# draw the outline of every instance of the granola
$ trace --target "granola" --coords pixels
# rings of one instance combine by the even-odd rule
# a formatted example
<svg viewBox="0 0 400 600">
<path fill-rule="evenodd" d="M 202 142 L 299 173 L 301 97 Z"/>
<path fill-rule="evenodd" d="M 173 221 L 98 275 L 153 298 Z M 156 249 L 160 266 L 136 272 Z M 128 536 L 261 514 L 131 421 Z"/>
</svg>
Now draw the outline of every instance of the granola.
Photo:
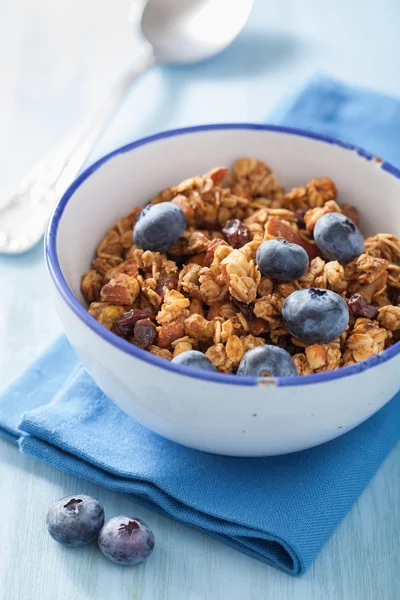
<svg viewBox="0 0 400 600">
<path fill-rule="evenodd" d="M 381 233 L 365 238 L 365 252 L 347 264 L 323 258 L 313 238 L 313 230 L 318 219 L 329 213 L 341 213 L 359 225 L 359 216 L 356 208 L 340 200 L 335 183 L 327 177 L 315 178 L 296 188 L 285 191 L 270 166 L 253 156 L 236 160 L 230 176 L 226 167 L 218 166 L 201 175 L 194 176 L 163 190 L 148 203 L 153 204 L 170 202 L 182 209 L 186 222 L 185 232 L 164 252 L 140 249 L 134 244 L 133 233 L 141 209 L 137 207 L 108 230 L 98 246 L 90 269 L 82 275 L 81 290 L 90 314 L 102 325 L 129 342 L 167 360 L 191 350 L 203 351 L 220 373 L 235 373 L 245 353 L 258 346 L 272 344 L 284 349 L 292 356 L 299 374 L 304 375 L 338 369 L 372 357 L 400 340 L 400 240 L 393 234 Z M 289 335 L 282 317 L 283 302 L 294 292 L 312 287 L 330 290 L 342 296 L 348 305 L 349 321 L 347 329 L 336 339 L 328 343 L 308 343 Z M 262 242 L 279 238 L 302 246 L 309 256 L 308 270 L 295 281 L 278 281 L 260 272 L 257 263 L 257 251 Z"/>
</svg>

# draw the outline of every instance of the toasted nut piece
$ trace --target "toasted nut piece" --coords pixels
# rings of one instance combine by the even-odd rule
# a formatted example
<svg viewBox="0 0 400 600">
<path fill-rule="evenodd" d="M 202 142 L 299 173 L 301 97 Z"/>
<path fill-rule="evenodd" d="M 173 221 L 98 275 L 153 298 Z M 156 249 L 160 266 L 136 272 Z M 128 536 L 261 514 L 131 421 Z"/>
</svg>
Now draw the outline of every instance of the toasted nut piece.
<svg viewBox="0 0 400 600">
<path fill-rule="evenodd" d="M 124 273 L 132 277 L 137 277 L 139 273 L 139 267 L 134 259 L 128 259 L 116 266 L 111 268 L 105 273 L 103 283 L 106 283 L 112 279 L 117 277 L 120 273 Z"/>
<path fill-rule="evenodd" d="M 204 258 L 203 265 L 206 267 L 210 267 L 214 257 L 215 251 L 221 246 L 228 246 L 227 242 L 221 239 L 213 239 L 209 245 Z"/>
<path fill-rule="evenodd" d="M 89 313 L 97 319 L 99 323 L 100 323 L 108 329 L 113 329 L 116 322 L 121 315 L 124 311 L 124 308 L 121 306 L 115 306 L 111 305 L 106 302 L 99 302 L 97 303 L 92 303 L 89 309 Z"/>
<path fill-rule="evenodd" d="M 111 229 L 106 235 L 102 241 L 97 248 L 97 252 L 98 256 L 107 255 L 121 257 L 124 248 L 121 242 L 120 236 L 116 229 Z"/>
<path fill-rule="evenodd" d="M 104 285 L 101 291 L 101 298 L 111 304 L 123 305 L 127 306 L 131 305 L 138 295 L 140 291 L 140 287 L 138 279 L 122 273 Z"/>
<path fill-rule="evenodd" d="M 161 348 L 169 348 L 174 340 L 178 339 L 184 336 L 185 334 L 184 320 L 182 318 L 178 318 L 177 320 L 169 322 L 161 326 L 159 330 L 158 339 L 158 346 Z"/>
<path fill-rule="evenodd" d="M 88 270 L 82 277 L 81 286 L 81 290 L 84 297 L 89 303 L 100 300 L 100 293 L 102 286 L 102 276 L 95 270 Z"/>
<path fill-rule="evenodd" d="M 163 300 L 167 290 L 171 290 L 177 287 L 178 281 L 178 275 L 174 273 L 170 274 L 165 273 L 161 273 L 157 281 L 155 291 L 160 297 Z"/>
<path fill-rule="evenodd" d="M 212 169 L 205 176 L 213 180 L 214 184 L 217 185 L 221 184 L 225 178 L 228 172 L 228 168 L 226 167 L 216 167 Z"/>
<path fill-rule="evenodd" d="M 184 324 L 185 330 L 187 335 L 196 340 L 203 342 L 211 341 L 213 337 L 215 325 L 213 321 L 209 321 L 202 316 L 198 314 L 193 314 L 185 319 Z"/>
<path fill-rule="evenodd" d="M 113 268 L 122 263 L 123 259 L 119 257 L 115 256 L 107 255 L 103 254 L 92 261 L 92 265 L 94 269 L 98 271 L 101 275 L 105 276 L 108 271 Z"/>
</svg>

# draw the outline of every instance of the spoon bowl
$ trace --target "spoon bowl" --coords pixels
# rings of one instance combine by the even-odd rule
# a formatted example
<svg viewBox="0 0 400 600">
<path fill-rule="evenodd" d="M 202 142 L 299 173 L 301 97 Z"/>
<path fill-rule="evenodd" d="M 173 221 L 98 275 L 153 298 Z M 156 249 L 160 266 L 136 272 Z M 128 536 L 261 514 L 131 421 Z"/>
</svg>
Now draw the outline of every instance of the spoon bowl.
<svg viewBox="0 0 400 600">
<path fill-rule="evenodd" d="M 241 0 L 237 3 L 230 0 L 151 0 L 144 5 L 140 26 L 141 31 L 146 40 L 151 44 L 157 63 L 180 64 L 187 64 L 201 61 L 216 55 L 228 46 L 237 36 L 245 25 L 252 8 L 253 0 Z"/>
</svg>

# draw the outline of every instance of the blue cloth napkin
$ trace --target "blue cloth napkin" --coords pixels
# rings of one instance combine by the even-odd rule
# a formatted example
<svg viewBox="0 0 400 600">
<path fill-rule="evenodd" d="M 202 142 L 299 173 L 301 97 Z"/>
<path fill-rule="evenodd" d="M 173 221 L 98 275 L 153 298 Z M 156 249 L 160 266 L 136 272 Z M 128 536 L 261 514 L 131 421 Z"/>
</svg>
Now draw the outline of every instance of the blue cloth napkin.
<svg viewBox="0 0 400 600">
<path fill-rule="evenodd" d="M 285 456 L 259 459 L 240 459 L 207 454 L 185 448 L 159 437 L 126 416 L 103 395 L 82 368 L 66 339 L 62 336 L 0 396 L 0 435 L 19 442 L 21 450 L 60 469 L 129 495 L 137 502 L 211 535 L 232 546 L 292 575 L 301 574 L 308 568 L 325 542 L 365 487 L 400 436 L 400 394 L 370 419 L 342 437 L 313 449 Z M 326 78 L 318 78 L 311 81 L 287 106 L 285 113 L 279 116 L 279 122 L 341 136 L 346 141 L 366 146 L 400 164 L 400 102 L 370 92 L 357 90 Z"/>
<path fill-rule="evenodd" d="M 268 122 L 305 129 L 335 137 L 343 141 L 360 146 L 400 168 L 400 100 L 380 93 L 348 85 L 326 76 L 316 75 L 306 82 L 302 89 L 296 90 L 280 103 L 269 116 Z"/>
</svg>

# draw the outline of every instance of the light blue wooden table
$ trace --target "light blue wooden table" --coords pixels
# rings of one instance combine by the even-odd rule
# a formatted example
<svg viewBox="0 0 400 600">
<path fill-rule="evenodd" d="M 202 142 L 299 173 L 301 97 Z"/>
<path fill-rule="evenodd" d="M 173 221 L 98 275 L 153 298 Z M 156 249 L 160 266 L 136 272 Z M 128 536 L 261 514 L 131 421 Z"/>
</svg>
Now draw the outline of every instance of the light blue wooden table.
<svg viewBox="0 0 400 600">
<path fill-rule="evenodd" d="M 0 600 L 127 600 L 400 600 L 400 445 L 395 449 L 305 576 L 295 580 L 206 536 L 150 512 L 117 495 L 67 475 L 20 455 L 15 447 L 3 441 L 0 445 Z M 96 149 L 94 159 L 114 145 L 159 129 L 212 121 L 262 120 L 279 98 L 316 70 L 400 96 L 399 62 L 400 50 L 400 3 L 396 0 L 356 0 L 325 3 L 318 0 L 258 0 L 247 30 L 231 49 L 214 61 L 194 68 L 153 70 L 132 91 L 126 103 Z M 126 15 L 130 1 L 72 0 L 55 2 L 50 0 L 0 0 L 0 192 L 5 195 L 42 153 L 50 149 L 71 126 L 93 108 L 102 95 L 134 57 Z M 18 374 L 60 331 L 43 263 L 41 247 L 20 258 L 0 258 L 0 386 Z M 108 515 L 133 513 L 147 520 L 156 533 L 157 549 L 148 563 L 137 569 L 124 569 L 107 562 L 96 549 L 68 550 L 54 543 L 46 534 L 44 524 L 47 507 L 59 497 L 78 491 L 94 495 L 104 503 Z"/>
</svg>

